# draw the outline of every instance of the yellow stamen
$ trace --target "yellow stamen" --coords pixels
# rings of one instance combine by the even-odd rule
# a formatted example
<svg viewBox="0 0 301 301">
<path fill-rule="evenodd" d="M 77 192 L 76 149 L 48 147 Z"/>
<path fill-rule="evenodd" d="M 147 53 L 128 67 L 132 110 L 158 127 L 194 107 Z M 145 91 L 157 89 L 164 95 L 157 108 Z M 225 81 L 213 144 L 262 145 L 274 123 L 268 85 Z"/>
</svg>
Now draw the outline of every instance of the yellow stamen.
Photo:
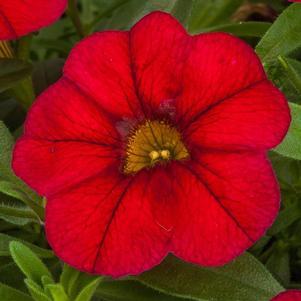
<svg viewBox="0 0 301 301">
<path fill-rule="evenodd" d="M 160 155 L 158 151 L 152 151 L 149 153 L 149 157 L 150 157 L 152 161 L 154 161 L 160 157 Z"/>
<path fill-rule="evenodd" d="M 162 163 L 160 164 L 166 163 L 171 160 L 181 160 L 189 158 L 189 154 L 183 142 L 180 134 L 175 127 L 164 121 L 153 120 L 153 121 L 147 120 L 142 124 L 141 124 L 134 130 L 130 134 L 127 142 L 125 163 L 123 169 L 126 174 L 136 173 L 137 172 L 144 168 L 150 168 L 157 164 Z"/>
<path fill-rule="evenodd" d="M 167 150 L 162 150 L 160 154 L 161 154 L 161 157 L 165 160 L 169 160 L 170 156 L 170 151 L 166 149 Z"/>
</svg>

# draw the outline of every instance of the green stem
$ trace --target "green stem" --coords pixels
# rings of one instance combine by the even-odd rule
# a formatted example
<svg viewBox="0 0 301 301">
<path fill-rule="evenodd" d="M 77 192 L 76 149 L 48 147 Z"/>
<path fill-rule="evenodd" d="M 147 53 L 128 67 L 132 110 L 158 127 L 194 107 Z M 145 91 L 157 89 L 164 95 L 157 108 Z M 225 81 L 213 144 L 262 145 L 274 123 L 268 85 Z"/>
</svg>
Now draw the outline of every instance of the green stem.
<svg viewBox="0 0 301 301">
<path fill-rule="evenodd" d="M 86 36 L 85 31 L 80 18 L 79 13 L 77 6 L 77 0 L 68 0 L 68 6 L 67 13 L 71 20 L 76 30 L 76 31 L 80 38 L 82 38 Z"/>
</svg>

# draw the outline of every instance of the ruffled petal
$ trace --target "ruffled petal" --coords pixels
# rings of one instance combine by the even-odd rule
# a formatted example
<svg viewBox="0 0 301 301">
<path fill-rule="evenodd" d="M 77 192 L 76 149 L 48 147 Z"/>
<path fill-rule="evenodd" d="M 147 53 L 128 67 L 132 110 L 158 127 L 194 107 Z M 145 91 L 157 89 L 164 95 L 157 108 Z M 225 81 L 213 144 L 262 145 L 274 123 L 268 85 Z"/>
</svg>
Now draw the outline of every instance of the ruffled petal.
<svg viewBox="0 0 301 301">
<path fill-rule="evenodd" d="M 14 149 L 12 166 L 16 174 L 40 194 L 48 197 L 64 189 L 67 189 L 71 186 L 77 185 L 86 179 L 97 175 L 101 176 L 105 172 L 111 168 L 118 170 L 121 166 L 119 155 L 117 151 L 107 147 L 87 142 L 73 141 L 55 141 L 39 140 L 26 137 L 19 139 Z"/>
<path fill-rule="evenodd" d="M 14 39 L 47 26 L 56 21 L 63 13 L 67 5 L 67 0 L 51 0 L 53 1 L 45 0 L 11 0 L 7 1 L 1 1 L 0 6 L 0 40 Z"/>
<path fill-rule="evenodd" d="M 279 208 L 279 190 L 271 167 L 264 154 L 248 153 L 233 154 L 219 152 L 215 153 L 201 153 L 188 164 L 179 165 L 176 172 L 179 184 L 177 188 L 179 217 L 175 227 L 171 250 L 179 257 L 187 261 L 207 266 L 216 266 L 225 264 L 233 259 L 255 243 L 265 232 L 268 227 L 273 223 Z"/>
<path fill-rule="evenodd" d="M 62 79 L 41 95 L 36 101 L 29 113 L 25 125 L 25 132 L 22 138 L 17 141 L 13 154 L 13 168 L 16 174 L 42 195 L 48 196 L 97 174 L 109 167 L 114 165 L 117 170 L 121 167 L 120 152 L 121 143 L 118 132 L 93 101 L 84 95 L 68 80 Z"/>
<path fill-rule="evenodd" d="M 228 98 L 256 86 L 259 82 L 266 79 L 266 77 L 260 61 L 253 49 L 240 39 L 225 33 L 211 33 L 207 34 L 203 34 L 193 37 L 193 41 L 183 74 L 183 91 L 176 100 L 176 104 L 178 116 L 178 120 L 185 124 L 195 121 L 202 112 Z"/>
<path fill-rule="evenodd" d="M 143 172 L 135 177 L 124 178 L 119 172 L 112 171 L 84 183 L 67 192 L 59 194 L 49 199 L 46 208 L 46 232 L 49 243 L 57 255 L 64 261 L 82 271 L 117 277 L 124 275 L 141 273 L 159 263 L 167 253 L 170 233 L 157 223 L 154 218 L 151 204 L 152 200 L 148 191 L 148 174 Z"/>
<path fill-rule="evenodd" d="M 48 89 L 38 97 L 31 109 L 27 117 L 25 124 L 25 135 L 34 139 L 41 139 L 49 141 L 78 141 L 96 143 L 103 145 L 109 145 L 116 146 L 120 144 L 120 136 L 115 126 L 104 112 L 100 110 L 98 106 L 93 99 L 82 93 L 80 89 L 67 79 L 63 78 Z"/>
<path fill-rule="evenodd" d="M 72 50 L 64 68 L 64 74 L 93 99 L 102 108 L 111 115 L 112 118 L 117 120 L 138 118 L 142 117 L 142 113 L 140 109 L 140 105 L 135 92 L 130 63 L 129 37 L 128 32 L 120 32 L 106 31 L 108 32 L 97 33 L 85 39 L 81 42 Z"/>
<path fill-rule="evenodd" d="M 168 110 L 172 102 L 181 89 L 181 71 L 183 67 L 185 55 L 188 49 L 190 38 L 178 21 L 166 13 L 160 12 L 155 12 L 148 15 L 138 22 L 129 32 L 111 32 L 97 33 L 86 39 L 73 49 L 64 69 L 65 75 L 98 101 L 100 105 L 117 119 L 134 118 L 140 120 L 141 118 L 153 116 L 154 112 L 161 113 Z"/>
<path fill-rule="evenodd" d="M 160 12 L 154 12 L 141 19 L 130 31 L 130 49 L 132 74 L 135 82 L 136 92 L 147 114 L 149 111 L 157 113 L 170 113 L 169 111 L 174 104 L 175 97 L 182 91 L 182 70 L 189 50 L 191 38 L 177 20 L 166 13 Z"/>
<path fill-rule="evenodd" d="M 269 149 L 274 147 L 281 142 L 288 130 L 291 118 L 287 102 L 283 94 L 268 81 L 266 80 L 260 82 L 230 98 L 226 99 L 218 104 L 213 105 L 200 114 L 198 120 L 191 124 L 185 133 L 186 138 L 191 147 L 210 149 L 236 150 L 249 149 Z"/>
</svg>

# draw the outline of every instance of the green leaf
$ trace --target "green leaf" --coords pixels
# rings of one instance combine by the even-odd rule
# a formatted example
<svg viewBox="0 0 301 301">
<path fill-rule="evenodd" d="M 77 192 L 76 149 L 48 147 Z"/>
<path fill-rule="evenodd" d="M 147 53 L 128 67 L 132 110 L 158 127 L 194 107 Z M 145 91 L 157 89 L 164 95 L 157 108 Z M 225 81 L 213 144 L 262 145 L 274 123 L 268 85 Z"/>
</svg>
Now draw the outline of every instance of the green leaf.
<svg viewBox="0 0 301 301">
<path fill-rule="evenodd" d="M 4 92 L 3 91 L 12 87 L 21 80 L 24 79 L 31 74 L 32 70 L 32 65 L 28 63 L 18 59 L 12 59 L 0 58 L 0 92 Z"/>
<path fill-rule="evenodd" d="M 8 286 L 1 283 L 0 284 L 0 300 L 3 301 L 33 301 L 33 299 L 28 295 L 20 291 Z"/>
<path fill-rule="evenodd" d="M 65 291 L 64 290 L 63 286 L 60 284 L 49 284 L 45 286 L 45 290 L 50 292 L 54 301 L 70 301 Z"/>
<path fill-rule="evenodd" d="M 277 60 L 279 55 L 285 56 L 289 54 L 293 51 L 301 46 L 301 24 L 300 20 L 301 10 L 301 5 L 296 3 L 289 6 L 276 20 L 258 44 L 256 48 L 256 51 L 259 55 L 264 63 L 275 60 Z"/>
<path fill-rule="evenodd" d="M 32 211 L 26 208 L 22 209 L 22 208 L 8 206 L 4 205 L 0 205 L 0 219 L 1 219 L 11 224 L 19 226 L 24 226 L 28 224 L 35 223 L 39 224 L 38 218 L 34 217 L 27 217 L 27 215 L 31 215 Z"/>
<path fill-rule="evenodd" d="M 137 277 L 136 279 L 149 286 L 165 293 L 182 297 L 190 298 L 194 300 L 227 301 L 239 300 L 250 301 L 268 301 L 274 296 L 284 289 L 281 286 L 255 257 L 246 253 L 226 266 L 215 268 L 206 268 L 186 263 L 170 255 L 162 264 L 147 272 Z"/>
<path fill-rule="evenodd" d="M 63 286 L 64 290 L 70 298 L 72 300 L 79 296 L 86 287 L 90 287 L 90 284 L 96 282 L 94 281 L 99 280 L 102 278 L 85 273 L 82 273 L 78 270 L 73 268 L 70 266 L 66 264 L 64 264 L 62 274 L 61 272 L 60 280 L 60 284 Z"/>
<path fill-rule="evenodd" d="M 96 291 L 96 296 L 105 300 L 110 301 L 181 301 L 190 300 L 192 299 L 188 299 L 180 298 L 175 296 L 171 296 L 150 288 L 144 285 L 139 282 L 131 280 L 123 280 L 119 281 L 107 279 L 103 279 L 105 280 L 101 281 Z"/>
<path fill-rule="evenodd" d="M 300 140 L 301 134 L 301 106 L 293 103 L 289 103 L 289 104 L 291 111 L 292 121 L 288 132 L 285 138 L 281 144 L 278 147 L 274 149 L 274 151 L 284 156 L 298 160 L 301 160 L 301 138 Z"/>
<path fill-rule="evenodd" d="M 13 183 L 8 181 L 0 181 L 0 192 L 1 192 L 7 195 L 15 198 L 21 200 L 26 200 L 27 198 L 26 194 L 22 191 Z"/>
<path fill-rule="evenodd" d="M 212 1 L 202 0 L 194 1 L 192 9 L 191 17 L 190 17 L 188 25 L 188 31 L 192 33 L 197 33 L 201 31 L 201 29 L 208 27 L 217 25 L 219 24 L 228 23 L 230 17 L 242 3 L 242 0 L 218 0 Z"/>
<path fill-rule="evenodd" d="M 44 208 L 38 203 L 42 199 L 26 185 L 18 178 L 16 177 L 11 168 L 11 160 L 14 140 L 11 134 L 2 121 L 0 121 L 0 179 L 8 182 L 2 183 L 2 190 L 8 194 L 21 200 L 36 212 L 42 220 L 44 213 Z M 9 182 L 14 184 L 6 183 Z"/>
<path fill-rule="evenodd" d="M 144 16 L 153 11 L 159 10 L 171 13 L 177 18 L 185 24 L 189 17 L 191 10 L 193 0 L 119 0 L 111 1 L 101 0 L 103 1 L 98 0 L 97 3 L 98 3 L 100 12 L 98 18 L 99 23 L 96 30 L 113 29 L 128 29 L 136 22 Z M 98 23 L 96 19 L 89 27 L 93 26 Z"/>
<path fill-rule="evenodd" d="M 193 2 L 195 1 L 191 0 L 177 0 L 171 10 L 171 14 L 178 19 L 180 23 L 185 27 L 191 14 Z"/>
<path fill-rule="evenodd" d="M 42 276 L 41 280 L 43 287 L 44 287 L 49 284 L 54 284 L 54 281 L 51 277 L 47 276 L 43 275 L 45 276 Z"/>
<path fill-rule="evenodd" d="M 83 288 L 82 290 L 76 298 L 75 301 L 90 301 L 93 296 L 94 293 L 97 287 L 98 286 L 101 279 L 99 278 L 97 279 L 96 279 Z"/>
<path fill-rule="evenodd" d="M 113 0 L 109 2 L 104 0 L 95 0 L 94 3 L 96 10 L 96 17 L 86 26 L 87 30 L 87 32 L 92 32 L 93 27 L 100 27 L 96 25 L 98 25 L 105 19 L 113 15 L 118 9 L 124 5 L 128 5 L 126 4 L 131 1 L 127 0 Z M 144 1 L 142 0 L 142 5 Z"/>
<path fill-rule="evenodd" d="M 77 279 L 72 284 L 69 296 L 70 296 L 70 299 L 74 300 L 86 286 L 87 286 L 92 282 L 97 279 L 100 279 L 100 277 L 85 273 L 80 273 Z"/>
<path fill-rule="evenodd" d="M 27 277 L 35 282 L 40 285 L 42 285 L 41 280 L 42 276 L 47 276 L 51 278 L 52 277 L 48 269 L 38 257 L 35 253 L 31 251 L 28 247 L 21 243 L 16 241 L 12 241 L 9 246 L 12 257 L 16 263 L 22 271 Z"/>
<path fill-rule="evenodd" d="M 15 207 L 3 204 L 0 204 L 0 218 L 1 218 L 13 224 L 20 225 L 22 226 L 32 222 L 39 223 L 39 220 L 36 214 L 30 209 L 26 207 Z"/>
<path fill-rule="evenodd" d="M 297 201 L 296 203 L 289 206 L 280 211 L 276 220 L 272 226 L 268 231 L 269 236 L 270 235 L 275 235 L 284 230 L 291 225 L 296 221 L 301 218 L 301 213 L 300 206 Z"/>
<path fill-rule="evenodd" d="M 25 279 L 25 283 L 30 293 L 34 299 L 36 301 L 52 301 L 51 298 L 48 297 L 41 287 L 32 280 L 30 279 Z"/>
<path fill-rule="evenodd" d="M 269 258 L 266 263 L 266 266 L 273 275 L 286 287 L 289 285 L 290 281 L 290 267 L 289 262 L 290 260 L 289 256 L 289 252 L 286 250 L 275 250 Z"/>
<path fill-rule="evenodd" d="M 301 62 L 291 59 L 280 56 L 278 58 L 288 77 L 291 82 L 300 96 L 301 99 Z"/>
<path fill-rule="evenodd" d="M 28 195 L 18 187 L 20 186 L 12 182 L 6 181 L 0 181 L 0 192 L 1 192 L 7 195 L 22 201 L 25 203 L 29 202 L 28 201 Z"/>
<path fill-rule="evenodd" d="M 75 295 L 75 290 L 77 286 L 77 281 L 80 275 L 80 271 L 77 270 L 73 268 L 66 264 L 64 264 L 62 273 L 60 277 L 60 282 L 68 295 L 71 296 Z"/>
<path fill-rule="evenodd" d="M 35 63 L 33 74 L 33 82 L 36 94 L 38 95 L 41 93 L 52 84 L 56 82 L 62 75 L 62 70 L 65 61 L 62 59 L 59 58 L 55 59 L 51 59 L 40 62 L 36 64 Z M 56 40 L 52 43 L 58 45 L 58 43 Z"/>
<path fill-rule="evenodd" d="M 2 283 L 8 286 L 14 287 L 16 289 L 24 291 L 26 289 L 24 281 L 24 276 L 22 272 L 20 270 L 15 263 L 8 258 L 2 258 L 4 257 L 0 258 L 3 259 L 8 263 L 1 265 L 0 270 L 0 283 Z M 1 296 L 0 299 L 1 301 Z"/>
<path fill-rule="evenodd" d="M 37 255 L 41 258 L 51 258 L 54 256 L 52 251 L 45 249 L 39 247 L 29 243 L 21 240 L 15 237 L 10 236 L 2 233 L 0 233 L 0 256 L 10 256 L 9 244 L 14 241 L 16 241 L 20 242 L 25 245 L 29 248 Z"/>
<path fill-rule="evenodd" d="M 272 23 L 264 22 L 253 22 L 249 21 L 251 22 L 245 22 L 233 23 L 225 24 L 207 28 L 206 28 L 201 32 L 226 32 L 232 34 L 236 36 L 245 37 L 262 37 L 270 27 Z"/>
<path fill-rule="evenodd" d="M 14 141 L 14 140 L 8 129 L 7 129 L 5 125 L 1 120 L 0 123 L 0 178 L 10 178 L 12 177 L 11 164 L 11 152 L 13 147 Z"/>
</svg>

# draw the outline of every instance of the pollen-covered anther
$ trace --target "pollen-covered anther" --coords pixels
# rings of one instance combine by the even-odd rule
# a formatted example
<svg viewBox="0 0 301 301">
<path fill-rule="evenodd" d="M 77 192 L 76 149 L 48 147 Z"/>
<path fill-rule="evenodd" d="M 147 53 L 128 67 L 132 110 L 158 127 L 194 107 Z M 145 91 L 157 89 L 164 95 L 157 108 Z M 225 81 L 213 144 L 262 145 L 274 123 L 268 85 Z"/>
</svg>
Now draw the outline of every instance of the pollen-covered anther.
<svg viewBox="0 0 301 301">
<path fill-rule="evenodd" d="M 154 161 L 158 159 L 159 159 L 160 155 L 161 154 L 157 151 L 152 151 L 149 153 L 149 157 L 150 157 L 152 161 Z"/>
<path fill-rule="evenodd" d="M 162 159 L 167 160 L 171 159 L 170 158 L 170 151 L 166 149 L 167 150 L 161 150 L 160 154 L 162 158 Z"/>
<path fill-rule="evenodd" d="M 164 121 L 152 120 L 154 121 L 147 120 L 142 124 L 141 124 L 134 130 L 129 135 L 126 147 L 126 154 L 125 163 L 123 169 L 126 174 L 134 173 L 144 168 L 150 168 L 160 163 L 163 164 L 173 160 L 182 160 L 188 158 L 189 156 L 187 149 L 182 141 L 182 137 L 175 127 Z"/>
</svg>

